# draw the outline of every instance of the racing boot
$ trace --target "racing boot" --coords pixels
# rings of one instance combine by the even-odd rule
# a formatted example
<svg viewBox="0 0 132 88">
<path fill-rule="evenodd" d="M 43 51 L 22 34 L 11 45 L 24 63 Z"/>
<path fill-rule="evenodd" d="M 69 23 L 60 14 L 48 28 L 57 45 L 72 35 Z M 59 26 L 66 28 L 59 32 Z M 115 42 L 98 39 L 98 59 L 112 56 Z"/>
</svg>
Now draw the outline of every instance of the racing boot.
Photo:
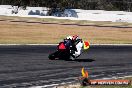
<svg viewBox="0 0 132 88">
<path fill-rule="evenodd" d="M 72 54 L 70 58 L 71 60 L 75 60 L 76 59 L 74 55 Z"/>
</svg>

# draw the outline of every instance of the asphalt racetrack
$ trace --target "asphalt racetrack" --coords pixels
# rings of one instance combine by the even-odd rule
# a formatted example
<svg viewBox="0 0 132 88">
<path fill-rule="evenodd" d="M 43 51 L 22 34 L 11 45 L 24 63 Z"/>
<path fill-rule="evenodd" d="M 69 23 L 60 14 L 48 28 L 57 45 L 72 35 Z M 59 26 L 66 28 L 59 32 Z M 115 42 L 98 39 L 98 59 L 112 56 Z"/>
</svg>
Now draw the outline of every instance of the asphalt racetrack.
<svg viewBox="0 0 132 88">
<path fill-rule="evenodd" d="M 34 46 L 29 46 L 25 45 L 27 46 L 0 46 L 0 88 L 25 88 L 35 86 L 37 86 L 52 87 L 57 84 L 73 82 L 77 82 L 77 77 L 81 76 L 81 68 L 84 67 L 87 71 L 88 69 L 90 79 L 97 79 L 110 78 L 114 78 L 112 79 L 119 77 L 128 76 L 132 75 L 132 46 L 95 46 L 91 46 L 89 50 L 85 51 L 76 61 L 54 60 L 49 60 L 48 57 L 49 53 L 53 52 L 56 50 L 56 46 Z"/>
</svg>

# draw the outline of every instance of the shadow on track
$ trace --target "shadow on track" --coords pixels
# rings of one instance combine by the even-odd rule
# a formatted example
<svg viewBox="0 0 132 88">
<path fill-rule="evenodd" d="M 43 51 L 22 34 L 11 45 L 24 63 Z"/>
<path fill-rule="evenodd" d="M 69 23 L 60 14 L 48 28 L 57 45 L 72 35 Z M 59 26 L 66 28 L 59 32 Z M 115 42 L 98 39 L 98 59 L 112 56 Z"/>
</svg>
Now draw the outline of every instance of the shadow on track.
<svg viewBox="0 0 132 88">
<path fill-rule="evenodd" d="M 60 60 L 58 61 L 64 60 L 62 61 L 66 61 L 79 62 L 92 62 L 96 60 L 88 58 L 86 59 L 77 59 L 73 60 L 69 59 L 55 59 L 55 61 Z"/>
<path fill-rule="evenodd" d="M 82 62 L 92 62 L 96 60 L 93 59 L 81 59 L 69 60 L 71 59 L 67 60 L 61 59 L 57 59 L 55 60 L 60 60 L 69 61 Z"/>
<path fill-rule="evenodd" d="M 96 60 L 92 59 L 76 59 L 73 61 L 82 62 L 92 62 Z"/>
<path fill-rule="evenodd" d="M 81 62 L 92 62 L 96 60 L 92 59 L 77 59 L 74 61 Z"/>
</svg>

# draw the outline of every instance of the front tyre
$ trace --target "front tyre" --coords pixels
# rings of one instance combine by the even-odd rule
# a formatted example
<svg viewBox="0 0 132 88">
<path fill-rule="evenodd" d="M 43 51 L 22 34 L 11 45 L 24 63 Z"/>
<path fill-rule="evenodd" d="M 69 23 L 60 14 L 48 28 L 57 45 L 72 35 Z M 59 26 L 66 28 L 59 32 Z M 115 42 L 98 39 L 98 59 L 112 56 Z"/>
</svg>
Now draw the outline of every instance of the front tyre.
<svg viewBox="0 0 132 88">
<path fill-rule="evenodd" d="M 47 57 L 51 60 L 55 60 L 55 56 L 54 53 L 51 54 Z"/>
<path fill-rule="evenodd" d="M 55 60 L 57 57 L 58 59 L 58 57 L 60 53 L 61 52 L 57 51 L 55 52 L 50 54 L 48 57 L 50 60 Z"/>
</svg>

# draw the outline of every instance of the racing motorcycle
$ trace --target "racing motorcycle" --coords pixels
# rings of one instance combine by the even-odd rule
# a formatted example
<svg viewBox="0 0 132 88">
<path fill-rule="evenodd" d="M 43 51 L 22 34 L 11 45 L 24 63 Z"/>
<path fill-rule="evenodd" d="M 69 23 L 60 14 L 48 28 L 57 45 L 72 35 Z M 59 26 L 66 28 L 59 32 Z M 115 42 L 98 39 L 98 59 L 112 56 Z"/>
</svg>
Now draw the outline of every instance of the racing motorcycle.
<svg viewBox="0 0 132 88">
<path fill-rule="evenodd" d="M 57 51 L 53 52 L 54 53 L 49 54 L 48 58 L 51 60 L 60 59 L 65 60 L 73 60 L 74 57 L 74 61 L 75 59 L 75 58 L 73 54 L 76 50 L 76 47 L 69 45 L 68 46 L 64 43 L 66 42 L 60 42 L 58 46 L 57 47 Z M 87 43 L 89 42 L 84 42 L 84 44 L 82 48 L 86 50 L 87 49 L 90 47 L 85 47 L 86 45 L 89 46 Z M 72 58 L 72 59 L 71 59 L 71 58 Z"/>
</svg>

